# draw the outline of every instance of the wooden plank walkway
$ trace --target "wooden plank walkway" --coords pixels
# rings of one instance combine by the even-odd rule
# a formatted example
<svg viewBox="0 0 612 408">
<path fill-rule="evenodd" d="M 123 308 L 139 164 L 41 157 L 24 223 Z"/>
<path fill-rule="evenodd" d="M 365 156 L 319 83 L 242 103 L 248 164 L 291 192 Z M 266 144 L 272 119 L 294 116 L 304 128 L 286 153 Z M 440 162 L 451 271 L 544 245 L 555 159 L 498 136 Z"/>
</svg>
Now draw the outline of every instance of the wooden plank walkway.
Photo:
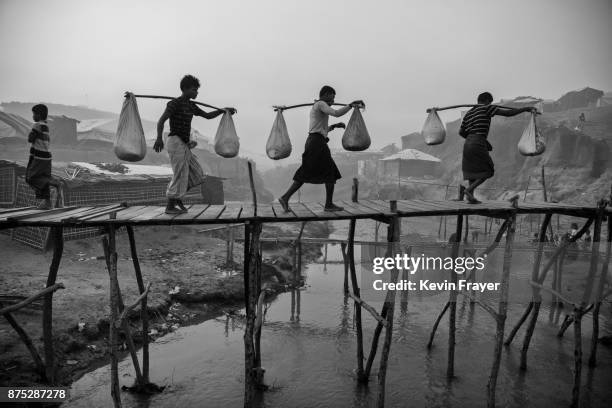
<svg viewBox="0 0 612 408">
<path fill-rule="evenodd" d="M 71 207 L 44 211 L 33 208 L 14 208 L 0 210 L 0 229 L 24 226 L 101 226 L 110 224 L 133 225 L 219 224 L 233 224 L 247 221 L 266 222 L 292 222 L 359 219 L 397 216 L 402 217 L 465 215 L 477 215 L 499 217 L 506 216 L 516 210 L 516 214 L 551 213 L 587 218 L 596 216 L 597 207 L 558 203 L 536 202 L 519 202 L 515 209 L 509 201 L 486 201 L 474 205 L 452 200 L 424 200 L 418 199 L 397 201 L 397 212 L 391 212 L 389 201 L 364 199 L 358 202 L 338 201 L 345 209 L 339 212 L 327 212 L 321 203 L 290 203 L 292 212 L 284 213 L 278 204 L 258 204 L 256 216 L 252 203 L 234 203 L 226 205 L 212 205 L 198 204 L 190 206 L 188 213 L 177 215 L 165 215 L 163 206 L 144 206 L 140 205 L 127 207 L 116 204 L 94 207 Z M 612 207 L 606 207 L 604 212 L 612 215 Z"/>
</svg>

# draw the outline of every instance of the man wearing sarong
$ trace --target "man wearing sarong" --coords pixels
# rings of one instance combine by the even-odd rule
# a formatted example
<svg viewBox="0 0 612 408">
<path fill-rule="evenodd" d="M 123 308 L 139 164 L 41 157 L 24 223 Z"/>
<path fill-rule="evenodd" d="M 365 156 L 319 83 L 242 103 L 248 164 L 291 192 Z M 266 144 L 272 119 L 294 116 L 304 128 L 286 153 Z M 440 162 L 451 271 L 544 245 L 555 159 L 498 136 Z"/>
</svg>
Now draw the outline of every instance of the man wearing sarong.
<svg viewBox="0 0 612 408">
<path fill-rule="evenodd" d="M 335 90 L 329 86 L 323 86 L 319 94 L 320 99 L 313 104 L 310 114 L 309 134 L 305 144 L 305 148 L 302 158 L 302 163 L 294 175 L 292 184 L 286 193 L 278 199 L 285 212 L 290 212 L 289 201 L 291 197 L 304 183 L 319 184 L 325 184 L 326 196 L 324 211 L 342 211 L 343 207 L 338 206 L 333 203 L 333 194 L 336 181 L 342 177 L 332 157 L 328 144 L 328 132 L 338 128 L 345 128 L 345 124 L 341 122 L 328 126 L 329 116 L 339 117 L 345 115 L 354 107 L 359 107 L 363 105 L 363 101 L 359 100 L 353 102 L 346 106 L 336 110 L 331 107 L 335 99 Z"/>
<path fill-rule="evenodd" d="M 509 117 L 517 115 L 524 112 L 530 112 L 535 111 L 535 108 L 529 107 L 515 109 L 491 105 L 493 98 L 489 92 L 484 92 L 479 95 L 477 100 L 479 105 L 470 109 L 465 115 L 462 121 L 459 133 L 465 140 L 463 151 L 462 168 L 464 179 L 470 181 L 468 186 L 464 191 L 469 204 L 476 204 L 480 203 L 474 196 L 474 190 L 486 180 L 494 175 L 494 165 L 489 153 L 493 149 L 487 139 L 489 131 L 492 116 L 502 116 Z"/>
<path fill-rule="evenodd" d="M 39 209 L 47 210 L 52 208 L 50 192 L 50 187 L 52 183 L 52 176 L 51 172 L 52 166 L 52 157 L 50 151 L 50 143 L 49 128 L 47 123 L 48 109 L 46 105 L 39 104 L 32 107 L 34 124 L 31 131 L 28 136 L 28 142 L 31 143 L 30 154 L 25 176 L 26 183 L 34 189 L 36 198 L 42 200 L 37 207 Z"/>
<path fill-rule="evenodd" d="M 158 153 L 163 150 L 164 144 L 162 136 L 165 122 L 169 119 L 170 125 L 170 131 L 167 141 L 167 148 L 173 172 L 173 177 L 167 188 L 166 195 L 168 200 L 165 214 L 178 214 L 188 212 L 182 201 L 189 189 L 204 182 L 205 176 L 196 156 L 191 151 L 198 143 L 190 139 L 191 131 L 191 122 L 194 115 L 209 119 L 213 119 L 227 111 L 232 114 L 237 111 L 233 108 L 221 109 L 208 113 L 199 108 L 192 100 L 197 97 L 200 84 L 199 80 L 191 75 L 187 75 L 179 82 L 182 95 L 168 102 L 166 109 L 160 118 L 157 125 L 157 138 L 153 148 Z"/>
</svg>

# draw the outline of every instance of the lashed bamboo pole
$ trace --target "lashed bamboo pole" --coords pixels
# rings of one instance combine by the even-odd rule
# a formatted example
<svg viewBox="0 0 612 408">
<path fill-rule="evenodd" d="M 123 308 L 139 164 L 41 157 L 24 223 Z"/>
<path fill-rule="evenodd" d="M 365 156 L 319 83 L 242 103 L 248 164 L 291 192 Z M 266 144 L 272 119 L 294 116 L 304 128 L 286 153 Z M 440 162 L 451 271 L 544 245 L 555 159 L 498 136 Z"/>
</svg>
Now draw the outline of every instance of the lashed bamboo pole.
<svg viewBox="0 0 612 408">
<path fill-rule="evenodd" d="M 117 328 L 115 324 L 118 317 L 118 301 L 117 264 L 116 242 L 115 231 L 115 226 L 109 223 L 108 230 L 108 244 L 104 246 L 104 239 L 103 244 L 108 255 L 107 259 L 109 272 L 110 300 L 110 318 L 109 337 L 110 349 L 111 371 L 111 395 L 113 402 L 115 408 L 119 408 L 122 406 L 120 394 L 118 370 Z"/>
<path fill-rule="evenodd" d="M 497 379 L 501 362 L 501 358 L 503 346 L 505 323 L 507 315 L 507 307 L 509 292 L 509 281 L 516 222 L 516 214 L 511 214 L 510 223 L 506 237 L 506 243 L 502 270 L 501 289 L 499 304 L 496 320 L 496 335 L 495 342 L 494 357 L 488 384 L 487 387 L 487 408 L 495 408 L 495 398 Z"/>
<path fill-rule="evenodd" d="M 448 300 L 440 313 L 436 319 L 433 326 L 428 343 L 427 344 L 427 348 L 429 349 L 432 347 L 436 332 L 440 322 L 443 316 L 447 311 L 450 305 L 451 304 Z"/>
<path fill-rule="evenodd" d="M 534 288 L 534 299 L 532 299 L 534 303 L 531 318 L 525 332 L 525 335 L 521 352 L 521 359 L 520 366 L 521 370 L 525 370 L 527 366 L 527 354 L 530 343 L 537 321 L 541 304 L 541 296 L 537 288 Z M 544 282 L 548 271 L 551 267 L 564 252 L 569 244 L 576 241 L 583 235 L 593 222 L 594 218 L 590 218 L 578 232 L 566 242 L 562 243 L 560 247 L 555 252 L 551 257 L 536 280 L 532 279 L 540 284 Z"/>
<path fill-rule="evenodd" d="M 347 295 L 351 298 L 361 307 L 362 307 L 371 314 L 371 316 L 375 318 L 379 323 L 386 327 L 388 326 L 386 319 L 385 319 L 370 305 L 360 298 L 349 292 Z"/>
<path fill-rule="evenodd" d="M 387 313 L 386 314 L 387 326 L 385 330 L 385 336 L 382 350 L 378 375 L 378 389 L 377 408 L 383 408 L 385 403 L 386 374 L 392 338 L 396 290 L 389 290 Z M 393 253 L 395 248 L 395 243 L 399 242 L 401 224 L 399 219 L 396 215 L 390 221 L 388 228 L 387 238 L 388 246 L 388 253 Z M 390 280 L 394 283 L 398 280 L 399 270 L 395 268 L 391 272 Z M 397 202 L 393 199 L 390 203 L 390 211 L 397 214 Z"/>
<path fill-rule="evenodd" d="M 43 305 L 43 333 L 45 361 L 45 375 L 46 379 L 49 384 L 55 384 L 55 362 L 53 344 L 52 319 L 53 291 L 45 294 Z M 54 245 L 52 261 L 50 267 L 47 280 L 47 287 L 53 286 L 55 283 L 64 248 L 63 231 L 63 227 L 60 226 L 51 228 L 51 237 Z"/>
<path fill-rule="evenodd" d="M 45 366 L 38 352 L 31 339 L 27 333 L 19 324 L 12 315 L 10 311 L 6 311 L 7 307 L 3 309 L 2 314 L 7 321 L 15 331 L 23 342 L 26 347 L 30 353 L 33 359 L 37 372 L 40 376 L 43 381 L 46 381 L 46 377 Z M 0 308 L 4 305 L 0 302 Z"/>
<path fill-rule="evenodd" d="M 457 291 L 452 288 L 449 295 L 449 331 L 448 350 L 447 373 L 447 378 L 454 378 L 454 362 L 455 346 L 456 324 L 456 313 Z M 463 218 L 460 213 L 457 217 L 456 233 L 451 252 L 452 259 L 456 259 L 458 257 L 461 240 Z M 455 272 L 451 270 L 451 282 L 456 286 L 458 278 Z M 459 195 L 459 200 L 463 200 L 464 190 L 460 188 Z"/>
<path fill-rule="evenodd" d="M 573 313 L 574 312 L 566 314 L 566 315 L 557 333 L 557 337 L 562 338 L 567 330 L 573 323 L 574 321 Z M 594 304 L 592 304 L 584 310 L 583 314 L 587 314 L 588 313 L 594 308 Z"/>
<path fill-rule="evenodd" d="M 134 367 L 136 378 L 136 384 L 140 387 L 144 386 L 144 382 L 136 349 L 131 334 L 130 328 L 127 320 L 123 319 L 122 318 L 124 310 L 124 306 L 119 284 L 118 280 L 115 272 L 115 278 L 114 280 L 110 274 L 111 284 L 115 286 L 114 292 L 115 291 L 117 303 L 116 304 L 118 314 L 114 323 L 115 329 L 122 328 L 126 338 L 126 342 Z M 112 257 L 110 249 L 109 240 L 104 237 L 102 241 L 108 270 L 110 271 L 113 268 L 111 258 Z M 116 263 L 116 253 L 115 256 L 115 271 L 117 266 Z"/>
<path fill-rule="evenodd" d="M 140 311 L 142 328 L 142 337 L 143 341 L 142 348 L 142 369 L 143 381 L 148 384 L 149 380 L 149 337 L 148 333 L 149 323 L 149 318 L 147 308 L 148 297 L 144 296 L 141 302 L 141 307 Z M 139 261 L 135 240 L 134 231 L 131 225 L 126 225 L 127 232 L 130 246 L 131 256 L 136 277 L 139 293 L 142 294 L 145 292 L 145 288 Z"/>
<path fill-rule="evenodd" d="M 355 325 L 357 341 L 357 375 L 358 381 L 363 382 L 367 381 L 364 376 L 364 370 L 363 337 L 362 324 L 361 307 L 355 300 Z M 352 218 L 349 222 L 349 227 L 347 249 L 347 256 L 349 263 L 349 267 L 352 289 L 353 294 L 360 299 L 360 290 L 358 285 L 355 266 L 354 249 L 354 238 L 356 226 L 356 220 Z"/>
<path fill-rule="evenodd" d="M 599 259 L 599 253 L 601 230 L 601 226 L 604 214 L 604 203 L 600 202 L 598 205 L 598 209 L 594 224 L 593 240 L 591 250 L 591 257 L 588 275 L 585 289 L 579 306 L 574 308 L 574 355 L 575 359 L 574 370 L 574 382 L 572 390 L 572 399 L 571 408 L 577 408 L 580 406 L 580 392 L 582 368 L 582 338 L 581 331 L 582 318 L 584 314 L 584 310 L 591 297 L 592 292 Z"/>
<path fill-rule="evenodd" d="M 49 293 L 54 292 L 59 289 L 63 289 L 66 287 L 62 283 L 58 283 L 47 287 L 41 291 L 27 298 L 22 301 L 17 303 L 0 309 L 0 316 L 8 313 L 12 313 L 20 309 L 25 307 L 39 298 Z"/>
<path fill-rule="evenodd" d="M 343 258 L 344 264 L 344 270 L 343 291 L 346 296 L 349 292 L 349 285 L 348 280 L 349 270 L 349 266 L 347 254 L 346 249 L 346 244 L 342 242 L 341 246 L 341 250 Z"/>
<path fill-rule="evenodd" d="M 246 301 L 246 321 L 244 337 L 245 351 L 245 392 L 244 407 L 248 408 L 253 406 L 255 399 L 257 390 L 261 384 L 259 374 L 261 368 L 256 366 L 256 351 L 254 341 L 254 327 L 256 315 L 256 306 L 261 288 L 257 283 L 262 281 L 258 277 L 261 272 L 261 245 L 259 240 L 262 228 L 261 223 L 256 222 L 252 223 L 245 223 L 245 249 L 244 272 L 245 295 Z"/>
<path fill-rule="evenodd" d="M 545 217 L 540 229 L 538 236 L 538 244 L 532 269 L 532 280 L 537 279 L 539 272 L 540 265 L 542 257 L 546 234 L 546 231 L 551 220 L 552 214 L 547 214 Z M 519 320 L 510 333 L 504 344 L 508 346 L 511 344 L 518 331 L 533 309 L 535 299 L 533 298 L 529 303 L 527 308 Z M 535 288 L 533 288 L 533 292 L 535 295 Z"/>
<path fill-rule="evenodd" d="M 383 323 L 379 322 L 376 327 L 372 338 L 371 347 L 366 364 L 364 371 L 364 377 L 369 378 L 374 359 L 376 355 L 380 336 L 383 328 Z M 387 320 L 388 309 L 391 304 L 391 297 L 393 291 L 388 290 L 386 294 L 385 301 L 382 308 L 380 315 L 383 319 Z M 387 245 L 385 257 L 389 258 L 393 256 L 393 246 Z M 408 256 L 411 256 L 412 248 L 409 248 Z"/>
<path fill-rule="evenodd" d="M 607 279 L 608 267 L 611 258 L 612 244 L 612 216 L 608 216 L 608 221 L 607 240 L 606 253 L 602 267 L 601 272 L 599 285 L 593 311 L 593 328 L 589 361 L 589 366 L 593 367 L 597 365 L 596 358 L 599 332 L 599 316 L 601 304 L 603 299 L 604 291 Z"/>
</svg>

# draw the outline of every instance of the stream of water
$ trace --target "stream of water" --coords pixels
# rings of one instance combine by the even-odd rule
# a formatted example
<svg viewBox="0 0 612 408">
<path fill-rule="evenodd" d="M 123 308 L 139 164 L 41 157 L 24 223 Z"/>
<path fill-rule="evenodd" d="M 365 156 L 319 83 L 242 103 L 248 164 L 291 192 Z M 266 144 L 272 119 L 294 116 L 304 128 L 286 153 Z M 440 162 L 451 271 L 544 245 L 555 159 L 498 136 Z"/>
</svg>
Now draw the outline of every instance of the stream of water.
<svg viewBox="0 0 612 408">
<path fill-rule="evenodd" d="M 361 386 L 355 381 L 356 343 L 353 321 L 353 302 L 344 300 L 342 293 L 344 268 L 342 264 L 313 264 L 308 265 L 303 272 L 306 284 L 302 289 L 281 294 L 269 305 L 262 337 L 262 364 L 266 371 L 265 380 L 272 388 L 263 395 L 262 407 L 369 407 L 375 404 L 377 359 L 369 386 Z M 449 383 L 446 379 L 448 325 L 446 317 L 441 322 L 432 351 L 425 349 L 434 320 L 448 298 L 447 292 L 400 303 L 398 295 L 392 346 L 387 374 L 386 401 L 388 407 L 480 407 L 486 405 L 486 387 L 492 360 L 495 326 L 490 314 L 477 307 L 473 311 L 467 302 L 459 302 L 457 309 L 456 379 Z M 151 381 L 168 386 L 165 392 L 145 398 L 122 392 L 124 407 L 242 407 L 244 390 L 243 378 L 244 368 L 243 324 L 240 318 L 223 317 L 180 329 L 151 344 Z M 561 341 L 556 336 L 558 326 L 549 323 L 547 304 L 543 307 L 529 353 L 528 370 L 524 373 L 519 370 L 522 330 L 512 346 L 504 349 L 497 387 L 498 407 L 542 407 L 569 406 L 573 377 L 573 337 L 571 328 Z M 600 345 L 597 368 L 591 371 L 584 365 L 582 400 L 584 407 L 608 407 L 612 397 L 612 350 Z M 65 407 L 111 407 L 108 365 L 88 374 L 72 385 L 72 398 Z M 120 364 L 120 383 L 131 386 L 134 380 L 131 362 L 128 356 Z M 376 321 L 364 311 L 364 348 L 367 356 L 371 337 Z M 506 333 L 518 319 L 524 309 L 522 305 L 510 303 Z M 591 318 L 584 318 L 584 359 L 588 358 Z M 342 260 L 338 246 L 329 246 L 328 260 Z M 513 269 L 513 279 L 526 278 L 527 272 Z M 612 329 L 608 321 L 602 320 L 602 332 L 609 334 Z M 379 310 L 382 303 L 373 303 Z"/>
</svg>

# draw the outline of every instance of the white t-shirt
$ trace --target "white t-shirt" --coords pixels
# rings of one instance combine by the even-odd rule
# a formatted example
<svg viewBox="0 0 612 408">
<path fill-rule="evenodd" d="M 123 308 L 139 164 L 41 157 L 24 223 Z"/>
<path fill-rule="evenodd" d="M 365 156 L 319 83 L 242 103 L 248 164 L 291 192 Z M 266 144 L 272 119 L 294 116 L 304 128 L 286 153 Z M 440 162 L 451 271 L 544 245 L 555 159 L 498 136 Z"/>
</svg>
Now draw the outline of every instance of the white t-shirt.
<svg viewBox="0 0 612 408">
<path fill-rule="evenodd" d="M 351 108 L 349 105 L 336 110 L 334 109 L 325 102 L 320 100 L 315 102 L 310 112 L 309 133 L 319 133 L 327 137 L 328 129 L 328 122 L 329 116 L 338 117 L 342 116 L 348 112 Z"/>
</svg>

